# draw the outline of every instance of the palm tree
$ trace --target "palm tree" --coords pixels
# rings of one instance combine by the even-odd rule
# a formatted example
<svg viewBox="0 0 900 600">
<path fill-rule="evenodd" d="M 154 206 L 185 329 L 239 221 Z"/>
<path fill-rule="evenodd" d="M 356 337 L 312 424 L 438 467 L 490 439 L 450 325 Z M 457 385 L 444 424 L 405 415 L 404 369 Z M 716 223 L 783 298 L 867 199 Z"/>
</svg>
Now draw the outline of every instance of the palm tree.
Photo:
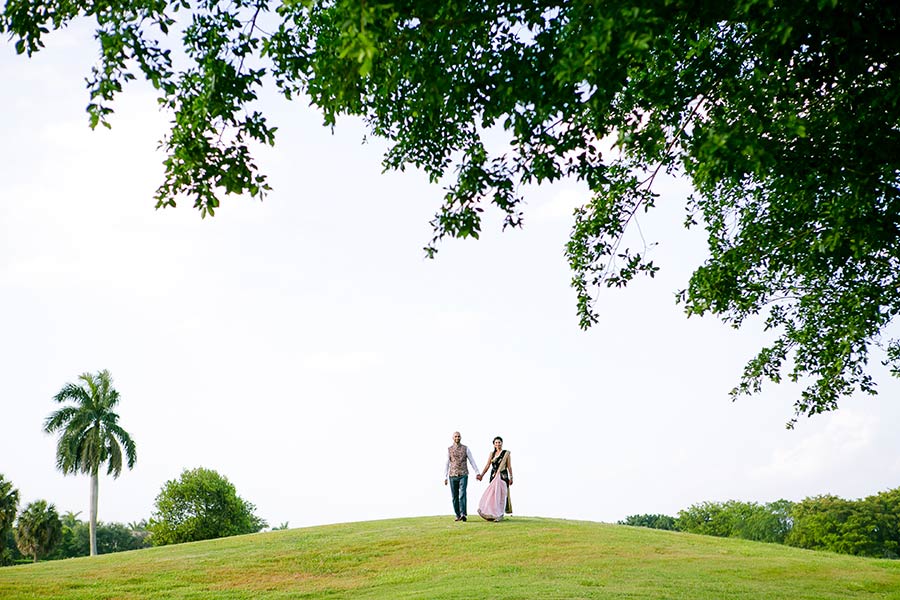
<svg viewBox="0 0 900 600">
<path fill-rule="evenodd" d="M 66 475 L 79 472 L 89 474 L 91 478 L 89 523 L 90 539 L 90 556 L 97 555 L 96 538 L 99 474 L 101 464 L 107 463 L 107 473 L 115 478 L 121 474 L 123 463 L 123 449 L 128 468 L 132 469 L 136 459 L 135 444 L 128 433 L 118 425 L 118 416 L 113 410 L 119 400 L 119 394 L 112 386 L 112 378 L 106 369 L 95 374 L 85 373 L 80 376 L 81 384 L 67 383 L 53 399 L 57 402 L 73 401 L 75 405 L 67 405 L 51 414 L 45 422 L 44 429 L 47 433 L 60 432 L 57 448 L 57 467 Z"/>
<path fill-rule="evenodd" d="M 62 536 L 62 524 L 54 505 L 48 503 L 44 500 L 38 500 L 27 505 L 18 518 L 15 534 L 16 543 L 20 551 L 24 555 L 33 557 L 34 562 L 38 561 L 39 557 L 48 555 L 61 540 Z"/>
<path fill-rule="evenodd" d="M 15 520 L 18 507 L 19 497 L 19 492 L 13 486 L 11 482 L 5 479 L 4 475 L 0 474 L 0 566 L 4 565 L 11 561 L 9 554 L 5 547 L 8 532 L 10 531 Z"/>
<path fill-rule="evenodd" d="M 11 528 L 15 520 L 19 499 L 19 492 L 13 486 L 11 482 L 5 479 L 4 475 L 0 474 L 0 533 L 5 533 L 7 529 Z"/>
</svg>

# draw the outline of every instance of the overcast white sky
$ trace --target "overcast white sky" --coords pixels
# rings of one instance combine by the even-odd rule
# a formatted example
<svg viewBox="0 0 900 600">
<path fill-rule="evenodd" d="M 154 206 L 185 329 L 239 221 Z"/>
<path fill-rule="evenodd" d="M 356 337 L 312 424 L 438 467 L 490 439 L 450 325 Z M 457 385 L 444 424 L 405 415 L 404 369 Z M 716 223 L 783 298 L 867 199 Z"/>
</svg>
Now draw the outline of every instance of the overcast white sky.
<svg viewBox="0 0 900 600">
<path fill-rule="evenodd" d="M 571 208 L 586 197 L 584 188 L 569 182 L 530 191 L 525 230 L 502 233 L 491 218 L 481 240 L 445 242 L 434 262 L 422 256 L 442 192 L 415 172 L 381 174 L 381 143 L 362 144 L 363 128 L 347 119 L 332 134 L 305 103 L 266 98 L 263 105 L 279 129 L 277 146 L 257 155 L 275 190 L 264 202 L 228 197 L 214 219 L 202 220 L 189 204 L 158 212 L 151 197 L 163 173 L 156 147 L 167 123 L 145 86 L 133 86 L 120 99 L 111 131 L 88 130 L 84 82 L 94 55 L 90 31 L 77 27 L 49 38 L 48 48 L 30 60 L 15 55 L 11 44 L 0 44 L 0 136 L 0 435 L 0 471 L 19 488 L 23 502 L 46 498 L 61 510 L 88 513 L 88 478 L 62 476 L 55 468 L 55 439 L 41 432 L 55 392 L 82 372 L 109 369 L 121 395 L 120 420 L 138 444 L 138 465 L 116 480 L 101 478 L 100 520 L 127 522 L 149 517 L 161 485 L 187 468 L 205 466 L 226 475 L 269 523 L 312 524 L 451 513 L 449 492 L 442 484 L 443 459 L 456 429 L 483 465 L 493 436 L 502 435 L 514 457 L 516 514 L 604 521 L 647 512 L 671 514 L 701 500 L 794 500 L 826 492 L 854 499 L 900 485 L 900 436 L 896 436 L 900 383 L 880 373 L 881 396 L 846 399 L 838 412 L 800 421 L 794 432 L 785 430 L 798 388 L 769 386 L 761 396 L 731 403 L 727 395 L 746 361 L 764 340 L 757 324 L 737 332 L 713 319 L 686 319 L 673 298 L 704 255 L 704 232 L 681 230 L 685 184 L 664 181 L 660 207 L 640 222 L 645 238 L 661 242 L 653 255 L 662 270 L 657 278 L 601 294 L 602 321 L 589 332 L 579 331 L 563 248 L 571 225 Z M 469 504 L 475 505 L 485 485 L 471 482 Z"/>
</svg>

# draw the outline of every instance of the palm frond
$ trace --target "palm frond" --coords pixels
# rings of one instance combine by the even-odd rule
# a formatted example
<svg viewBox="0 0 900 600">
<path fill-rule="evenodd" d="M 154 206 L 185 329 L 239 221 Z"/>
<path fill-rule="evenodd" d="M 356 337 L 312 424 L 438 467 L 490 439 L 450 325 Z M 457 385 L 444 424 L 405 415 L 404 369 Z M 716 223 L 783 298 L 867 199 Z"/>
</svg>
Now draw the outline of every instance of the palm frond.
<svg viewBox="0 0 900 600">
<path fill-rule="evenodd" d="M 50 414 L 45 421 L 44 426 L 44 432 L 51 433 L 63 427 L 67 427 L 69 423 L 73 420 L 78 413 L 78 409 L 71 406 L 66 406 Z"/>
<path fill-rule="evenodd" d="M 125 456 L 127 460 L 128 469 L 132 469 L 136 461 L 136 446 L 129 433 L 116 423 L 109 426 L 109 431 L 125 449 Z"/>
<path fill-rule="evenodd" d="M 107 474 L 116 478 L 121 474 L 122 468 L 122 449 L 117 440 L 113 436 L 107 437 L 105 446 L 107 458 Z"/>
<path fill-rule="evenodd" d="M 86 406 L 90 404 L 90 395 L 84 388 L 73 383 L 66 383 L 63 387 L 54 397 L 54 401 L 60 403 L 71 400 L 80 406 Z"/>
</svg>

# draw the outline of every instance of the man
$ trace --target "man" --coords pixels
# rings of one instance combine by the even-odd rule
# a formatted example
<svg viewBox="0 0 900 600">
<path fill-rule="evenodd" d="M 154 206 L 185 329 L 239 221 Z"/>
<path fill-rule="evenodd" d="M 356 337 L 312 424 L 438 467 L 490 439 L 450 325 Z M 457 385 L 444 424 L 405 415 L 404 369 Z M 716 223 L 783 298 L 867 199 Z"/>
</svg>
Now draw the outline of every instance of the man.
<svg viewBox="0 0 900 600">
<path fill-rule="evenodd" d="M 467 460 L 472 466 L 474 471 L 479 471 L 471 451 L 466 446 L 461 444 L 461 436 L 460 432 L 453 432 L 453 444 L 448 449 L 448 457 L 445 465 L 444 484 L 447 485 L 449 481 L 456 521 L 467 521 L 467 502 L 466 493 L 468 477 Z"/>
</svg>

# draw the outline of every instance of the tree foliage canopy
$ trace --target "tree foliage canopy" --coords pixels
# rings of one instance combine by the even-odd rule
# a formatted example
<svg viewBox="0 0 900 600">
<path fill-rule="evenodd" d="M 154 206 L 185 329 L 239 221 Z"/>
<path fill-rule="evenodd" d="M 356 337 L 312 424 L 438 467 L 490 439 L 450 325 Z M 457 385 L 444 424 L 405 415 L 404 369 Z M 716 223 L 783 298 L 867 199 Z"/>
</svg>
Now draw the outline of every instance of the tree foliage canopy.
<svg viewBox="0 0 900 600">
<path fill-rule="evenodd" d="M 617 524 L 631 526 L 667 530 L 677 530 L 676 521 L 674 517 L 662 514 L 637 514 L 628 516 L 623 520 L 618 521 Z"/>
<path fill-rule="evenodd" d="M 786 544 L 805 548 L 881 558 L 900 559 L 900 487 L 857 500 L 848 500 L 832 495 L 824 495 L 807 498 L 795 505 L 792 511 L 793 526 L 786 540 Z"/>
<path fill-rule="evenodd" d="M 96 528 L 96 546 L 97 554 L 105 554 L 140 549 L 150 546 L 147 536 L 147 532 L 140 529 L 140 524 L 125 524 L 113 522 L 108 523 L 98 522 Z M 90 523 L 77 519 L 78 514 L 67 513 L 61 516 L 62 528 L 62 539 L 54 552 L 46 557 L 51 560 L 86 556 L 90 555 Z"/>
<path fill-rule="evenodd" d="M 599 287 L 625 285 L 637 275 L 657 272 L 642 241 L 632 248 L 625 231 L 655 202 L 654 181 L 660 171 L 688 176 L 696 192 L 686 200 L 686 225 L 705 227 L 710 254 L 678 296 L 688 315 L 714 314 L 735 327 L 761 312 L 775 340 L 748 363 L 733 395 L 757 393 L 764 381 L 788 377 L 806 385 L 794 408 L 798 416 L 834 409 L 843 395 L 876 389 L 866 364 L 873 346 L 880 346 L 895 371 L 900 370 L 900 342 L 880 337 L 900 310 L 898 222 L 900 211 L 900 13 L 897 3 L 872 0 L 726 0 L 715 2 L 692 0 L 523 0 L 358 2 L 354 0 L 122 0 L 7 0 L 0 24 L 24 54 L 39 50 L 48 31 L 85 16 L 96 20 L 100 59 L 88 81 L 91 125 L 108 124 L 113 99 L 127 81 L 142 75 L 159 90 L 160 102 L 173 116 L 166 140 L 165 178 L 156 195 L 158 206 L 172 205 L 187 195 L 204 215 L 213 214 L 225 194 L 263 195 L 269 187 L 250 156 L 251 143 L 273 144 L 275 130 L 253 106 L 261 86 L 271 82 L 288 98 L 305 95 L 332 125 L 342 115 L 362 115 L 373 133 L 390 141 L 383 165 L 390 170 L 414 166 L 447 185 L 427 253 L 444 237 L 479 237 L 485 204 L 498 209 L 507 227 L 522 225 L 522 185 L 569 177 L 584 182 L 593 196 L 576 214 L 567 249 L 582 328 L 597 321 L 595 302 Z M 486 138 L 503 131 L 509 144 L 497 150 Z"/>
<path fill-rule="evenodd" d="M 156 546 L 210 539 L 257 532 L 267 526 L 266 522 L 254 514 L 255 506 L 239 497 L 233 484 L 225 477 L 213 470 L 198 468 L 183 471 L 179 479 L 166 482 L 155 501 L 155 511 L 148 525 L 152 544 Z"/>
<path fill-rule="evenodd" d="M 724 502 L 704 502 L 693 505 L 679 512 L 676 521 L 676 529 L 687 532 L 724 537 L 732 537 L 774 543 L 783 543 L 791 530 L 793 502 L 782 499 L 764 504 L 731 500 Z"/>
<path fill-rule="evenodd" d="M 13 487 L 12 482 L 6 480 L 4 476 L 0 473 L 0 532 L 4 532 L 13 526 L 18 508 L 19 497 L 19 493 L 17 489 Z"/>
<path fill-rule="evenodd" d="M 136 447 L 130 435 L 118 423 L 119 415 L 113 410 L 119 402 L 119 392 L 112 387 L 112 377 L 106 369 L 95 374 L 85 373 L 79 376 L 80 384 L 67 383 L 53 399 L 59 403 L 73 402 L 52 413 L 45 421 L 44 430 L 48 433 L 60 432 L 57 447 L 57 467 L 65 474 L 80 472 L 86 474 L 97 474 L 102 464 L 107 464 L 107 474 L 118 478 L 125 463 L 130 470 L 136 462 Z"/>
<path fill-rule="evenodd" d="M 28 504 L 18 517 L 15 532 L 15 537 L 17 545 L 22 554 L 33 557 L 34 562 L 50 553 L 62 539 L 62 524 L 54 504 L 48 504 L 45 500 L 39 500 Z"/>
<path fill-rule="evenodd" d="M 11 556 L 4 546 L 4 542 L 7 536 L 12 529 L 17 514 L 19 499 L 19 494 L 18 490 L 14 488 L 11 482 L 5 479 L 4 475 L 0 474 L 0 566 L 11 563 Z"/>
</svg>

